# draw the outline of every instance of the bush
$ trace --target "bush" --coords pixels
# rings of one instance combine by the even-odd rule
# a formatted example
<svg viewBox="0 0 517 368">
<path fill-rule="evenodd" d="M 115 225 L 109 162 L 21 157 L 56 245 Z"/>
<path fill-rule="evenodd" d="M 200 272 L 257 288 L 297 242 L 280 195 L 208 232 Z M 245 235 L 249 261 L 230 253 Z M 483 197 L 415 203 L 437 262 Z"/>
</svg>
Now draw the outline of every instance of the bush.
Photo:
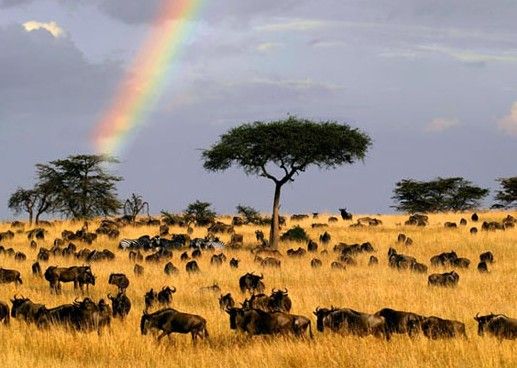
<svg viewBox="0 0 517 368">
<path fill-rule="evenodd" d="M 297 225 L 293 227 L 281 235 L 281 240 L 284 241 L 288 241 L 305 242 L 309 239 L 304 229 Z"/>
</svg>

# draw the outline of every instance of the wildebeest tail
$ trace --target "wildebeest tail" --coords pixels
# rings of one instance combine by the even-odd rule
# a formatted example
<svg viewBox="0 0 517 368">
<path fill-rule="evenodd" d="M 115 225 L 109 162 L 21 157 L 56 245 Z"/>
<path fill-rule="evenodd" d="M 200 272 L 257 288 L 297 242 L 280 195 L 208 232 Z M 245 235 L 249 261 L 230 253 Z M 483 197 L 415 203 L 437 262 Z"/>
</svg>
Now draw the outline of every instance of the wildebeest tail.
<svg viewBox="0 0 517 368">
<path fill-rule="evenodd" d="M 144 335 L 145 328 L 145 324 L 148 319 L 148 316 L 146 312 L 144 310 L 144 314 L 142 316 L 140 326 L 141 334 Z"/>
<path fill-rule="evenodd" d="M 309 321 L 308 327 L 309 331 L 309 336 L 312 340 L 314 337 L 312 331 L 312 321 Z"/>
</svg>

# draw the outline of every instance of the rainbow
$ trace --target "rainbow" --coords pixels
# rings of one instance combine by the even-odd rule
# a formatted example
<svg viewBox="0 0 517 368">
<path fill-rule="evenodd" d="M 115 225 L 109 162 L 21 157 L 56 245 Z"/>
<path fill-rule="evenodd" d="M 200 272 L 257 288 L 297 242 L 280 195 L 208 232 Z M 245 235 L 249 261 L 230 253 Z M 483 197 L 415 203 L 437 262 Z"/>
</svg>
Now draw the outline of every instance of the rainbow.
<svg viewBox="0 0 517 368">
<path fill-rule="evenodd" d="M 148 36 L 141 47 L 116 92 L 110 105 L 96 125 L 92 135 L 93 145 L 98 153 L 116 156 L 121 154 L 123 150 L 135 136 L 139 129 L 146 124 L 146 116 L 160 95 L 163 89 L 172 65 L 177 57 L 184 41 L 188 36 L 191 28 L 189 20 L 194 18 L 200 7 L 202 0 L 162 0 Z"/>
</svg>

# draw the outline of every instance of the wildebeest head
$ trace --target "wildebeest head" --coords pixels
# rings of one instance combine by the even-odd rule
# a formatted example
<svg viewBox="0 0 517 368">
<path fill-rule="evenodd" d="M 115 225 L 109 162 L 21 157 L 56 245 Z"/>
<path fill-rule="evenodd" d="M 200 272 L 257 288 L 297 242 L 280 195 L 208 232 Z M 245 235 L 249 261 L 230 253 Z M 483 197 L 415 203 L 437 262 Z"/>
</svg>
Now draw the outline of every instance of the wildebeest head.
<svg viewBox="0 0 517 368">
<path fill-rule="evenodd" d="M 474 318 L 478 323 L 478 334 L 479 336 L 483 336 L 486 328 L 491 320 L 497 316 L 492 313 L 488 315 L 483 316 L 479 316 L 478 312 Z"/>
<path fill-rule="evenodd" d="M 233 308 L 235 304 L 235 302 L 231 294 L 232 293 L 228 293 L 224 295 L 221 295 L 219 298 L 219 304 L 221 309 L 225 310 L 229 308 Z"/>
<path fill-rule="evenodd" d="M 152 307 L 157 298 L 157 294 L 152 288 L 144 295 L 144 299 L 146 310 L 151 307 Z"/>
<path fill-rule="evenodd" d="M 159 303 L 164 304 L 170 304 L 172 301 L 172 295 L 176 292 L 176 288 L 174 286 L 172 289 L 168 286 L 164 287 L 163 287 L 161 291 L 157 293 L 157 299 Z"/>
<path fill-rule="evenodd" d="M 17 313 L 19 309 L 22 305 L 28 301 L 30 301 L 30 299 L 26 298 L 23 297 L 19 298 L 15 295 L 13 298 L 13 299 L 10 300 L 12 304 L 11 313 L 11 317 L 15 318 L 17 317 Z"/>
<path fill-rule="evenodd" d="M 334 309 L 335 308 L 328 309 L 330 308 L 323 308 L 317 307 L 315 311 L 312 313 L 316 316 L 317 320 L 317 329 L 319 332 L 323 332 L 324 328 L 324 320 Z"/>
<path fill-rule="evenodd" d="M 285 291 L 272 289 L 272 293 L 270 297 L 269 308 L 272 310 L 277 310 L 289 312 L 291 308 L 291 301 L 288 295 L 288 291 L 287 289 L 283 290 Z"/>
<path fill-rule="evenodd" d="M 142 316 L 140 326 L 142 336 L 143 335 L 147 335 L 148 329 L 149 318 L 149 314 L 145 311 L 144 311 Z"/>
</svg>

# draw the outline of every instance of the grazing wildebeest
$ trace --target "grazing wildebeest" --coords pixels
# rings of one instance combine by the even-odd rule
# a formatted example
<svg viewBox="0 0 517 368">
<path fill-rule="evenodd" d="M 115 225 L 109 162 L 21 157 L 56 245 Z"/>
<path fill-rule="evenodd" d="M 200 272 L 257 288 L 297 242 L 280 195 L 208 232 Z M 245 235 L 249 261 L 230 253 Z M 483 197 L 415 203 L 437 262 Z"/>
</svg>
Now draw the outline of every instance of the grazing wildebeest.
<svg viewBox="0 0 517 368">
<path fill-rule="evenodd" d="M 377 265 L 379 262 L 378 258 L 372 255 L 372 257 L 371 255 L 368 262 L 368 266 L 370 266 Z"/>
<path fill-rule="evenodd" d="M 222 254 L 212 255 L 212 256 L 210 260 L 210 264 L 212 265 L 219 266 L 226 262 L 226 257 L 223 252 Z"/>
<path fill-rule="evenodd" d="M 117 286 L 119 290 L 119 292 L 124 292 L 127 288 L 129 285 L 129 280 L 125 274 L 121 273 L 111 273 L 109 277 L 108 284 Z"/>
<path fill-rule="evenodd" d="M 24 253 L 20 252 L 16 252 L 14 256 L 15 261 L 22 262 L 26 261 L 27 257 Z"/>
<path fill-rule="evenodd" d="M 344 270 L 346 269 L 346 266 L 342 263 L 337 261 L 333 261 L 331 264 L 331 268 L 333 269 L 337 269 Z"/>
<path fill-rule="evenodd" d="M 299 248 L 295 250 L 296 249 L 290 249 L 286 251 L 287 255 L 291 257 L 301 257 L 305 255 L 306 254 L 306 250 L 300 247 Z"/>
<path fill-rule="evenodd" d="M 494 257 L 492 253 L 493 252 L 488 251 L 487 252 L 481 253 L 479 257 L 480 258 L 480 262 L 493 263 L 494 261 Z"/>
<path fill-rule="evenodd" d="M 467 220 L 465 218 L 461 218 L 460 221 L 460 225 L 462 226 L 466 226 L 467 224 Z"/>
<path fill-rule="evenodd" d="M 331 235 L 326 231 L 322 234 L 321 234 L 319 238 L 322 243 L 325 244 L 329 243 L 331 239 Z"/>
<path fill-rule="evenodd" d="M 311 240 L 310 239 L 307 245 L 307 250 L 310 252 L 316 252 L 318 249 L 318 245 L 315 241 Z"/>
<path fill-rule="evenodd" d="M 361 336 L 373 335 L 377 337 L 383 337 L 389 341 L 391 336 L 384 317 L 377 314 L 371 314 L 360 312 L 346 308 L 339 309 L 333 308 L 329 309 L 325 308 L 321 309 L 317 308 L 314 313 L 317 318 L 317 331 L 324 332 L 324 326 L 335 332 L 341 332 Z"/>
<path fill-rule="evenodd" d="M 0 301 L 0 322 L 2 322 L 2 320 L 5 325 L 9 325 L 10 321 L 10 310 L 8 304 L 5 303 Z"/>
<path fill-rule="evenodd" d="M 418 263 L 415 257 L 407 256 L 408 255 L 398 254 L 397 251 L 393 248 L 389 248 L 388 253 L 388 263 L 390 267 L 400 269 L 411 269 L 412 264 Z"/>
<path fill-rule="evenodd" d="M 483 261 L 478 264 L 477 269 L 480 273 L 487 273 L 489 272 L 487 263 Z"/>
<path fill-rule="evenodd" d="M 194 249 L 191 254 L 191 257 L 195 259 L 200 258 L 202 256 L 202 252 L 201 249 Z"/>
<path fill-rule="evenodd" d="M 235 306 L 235 302 L 231 294 L 232 293 L 228 293 L 224 295 L 221 295 L 219 298 L 219 305 L 222 310 L 225 310 L 229 308 L 233 308 Z"/>
<path fill-rule="evenodd" d="M 339 257 L 339 261 L 343 264 L 347 266 L 357 266 L 357 261 L 351 256 L 346 255 L 342 255 Z"/>
<path fill-rule="evenodd" d="M 281 261 L 273 257 L 266 257 L 260 261 L 260 265 L 263 267 L 281 268 Z"/>
<path fill-rule="evenodd" d="M 310 263 L 312 268 L 318 268 L 322 267 L 322 261 L 320 259 L 314 258 L 313 258 Z"/>
<path fill-rule="evenodd" d="M 43 310 L 45 310 L 45 306 L 43 304 L 39 304 L 33 303 L 30 299 L 26 298 L 18 298 L 14 295 L 14 299 L 11 299 L 12 306 L 11 311 L 11 317 L 21 320 L 25 321 L 27 323 L 36 323 L 38 314 Z"/>
<path fill-rule="evenodd" d="M 473 235 L 477 233 L 478 231 L 479 230 L 475 227 L 470 228 L 470 234 L 474 234 Z"/>
<path fill-rule="evenodd" d="M 441 274 L 432 274 L 428 276 L 428 285 L 433 286 L 438 286 L 453 287 L 457 285 L 459 280 L 459 275 L 454 271 L 450 272 Z"/>
<path fill-rule="evenodd" d="M 189 273 L 199 273 L 200 271 L 200 269 L 196 261 L 194 260 L 192 260 L 187 263 L 185 267 L 188 274 Z"/>
<path fill-rule="evenodd" d="M 427 273 L 428 267 L 421 263 L 416 262 L 412 263 L 410 267 L 411 271 L 419 273 Z"/>
<path fill-rule="evenodd" d="M 454 222 L 445 222 L 444 225 L 445 228 L 457 228 L 457 224 Z"/>
<path fill-rule="evenodd" d="M 21 284 L 23 284 L 20 272 L 16 270 L 6 269 L 0 267 L 0 283 L 10 283 L 14 282 L 16 285 Z"/>
<path fill-rule="evenodd" d="M 348 212 L 346 208 L 341 208 L 343 209 L 339 209 L 341 216 L 343 220 L 351 220 L 353 219 L 353 215 L 352 214 Z"/>
<path fill-rule="evenodd" d="M 173 333 L 183 333 L 181 334 L 191 333 L 192 339 L 194 342 L 198 337 L 202 339 L 209 336 L 206 326 L 206 320 L 200 316 L 191 314 L 183 313 L 171 308 L 167 308 L 150 314 L 144 312 L 142 316 L 140 326 L 142 335 L 146 335 L 149 329 L 157 329 L 163 332 L 158 336 L 158 340 Z"/>
<path fill-rule="evenodd" d="M 450 251 L 452 252 L 444 252 L 434 256 L 430 258 L 430 261 L 433 266 L 453 266 L 455 261 L 459 258 L 458 257 L 455 251 Z"/>
<path fill-rule="evenodd" d="M 501 314 L 492 314 L 483 316 L 479 316 L 479 312 L 474 318 L 478 323 L 478 335 L 483 337 L 485 332 L 493 336 L 498 338 L 499 340 L 506 339 L 517 339 L 517 319 L 511 318 L 505 315 Z"/>
<path fill-rule="evenodd" d="M 470 260 L 466 258 L 458 257 L 458 258 L 454 260 L 453 265 L 459 268 L 468 268 L 470 264 L 471 261 Z"/>
<path fill-rule="evenodd" d="M 45 272 L 44 276 L 49 283 L 51 289 L 57 293 L 60 291 L 61 287 L 60 282 L 74 282 L 74 289 L 80 288 L 82 293 L 84 291 L 83 287 L 90 284 L 95 285 L 95 279 L 90 266 L 75 266 L 62 268 L 54 266 L 49 266 Z"/>
<path fill-rule="evenodd" d="M 459 336 L 467 338 L 465 327 L 464 323 L 457 321 L 444 319 L 434 316 L 429 317 L 424 317 L 421 323 L 421 325 L 424 336 L 431 339 L 446 338 L 453 338 Z"/>
<path fill-rule="evenodd" d="M 42 277 L 42 272 L 40 264 L 36 260 L 36 262 L 32 264 L 32 272 L 33 276 L 38 277 Z"/>
<path fill-rule="evenodd" d="M 239 287 L 242 293 L 246 293 L 246 290 L 253 294 L 256 292 L 261 293 L 265 290 L 265 286 L 262 280 L 264 279 L 262 274 L 259 276 L 252 273 L 247 273 L 239 278 Z"/>
<path fill-rule="evenodd" d="M 136 262 L 139 261 L 143 261 L 144 258 L 140 251 L 141 250 L 135 250 L 137 251 L 131 250 L 128 255 L 130 261 Z"/>
<path fill-rule="evenodd" d="M 421 322 L 426 317 L 410 312 L 400 311 L 394 310 L 390 308 L 384 308 L 379 311 L 375 314 L 382 316 L 386 320 L 387 330 L 388 330 L 390 334 L 398 333 L 396 334 L 406 334 L 411 337 L 415 336 L 421 329 Z"/>
<path fill-rule="evenodd" d="M 114 297 L 108 294 L 108 298 L 111 300 L 112 304 L 113 317 L 119 317 L 123 319 L 128 315 L 131 309 L 131 301 L 124 292 L 119 291 L 119 293 Z"/>
<path fill-rule="evenodd" d="M 134 274 L 138 276 L 143 275 L 144 271 L 144 267 L 138 264 L 135 264 L 134 267 L 133 272 L 134 270 Z"/>
<path fill-rule="evenodd" d="M 190 256 L 189 256 L 187 251 L 183 252 L 180 256 L 180 260 L 182 261 L 186 261 L 190 260 Z"/>
<path fill-rule="evenodd" d="M 174 286 L 172 289 L 168 286 L 164 287 L 163 287 L 161 291 L 159 291 L 157 295 L 157 299 L 160 304 L 169 305 L 172 303 L 172 299 L 173 295 L 176 291 L 176 289 Z"/>
<path fill-rule="evenodd" d="M 288 289 L 283 290 L 285 291 L 273 289 L 269 299 L 268 305 L 269 311 L 275 311 L 290 312 L 292 306 L 292 302 L 288 295 Z"/>
<path fill-rule="evenodd" d="M 230 267 L 233 268 L 238 268 L 240 260 L 236 258 L 232 258 L 229 263 Z"/>
<path fill-rule="evenodd" d="M 479 219 L 479 215 L 478 217 L 477 213 L 473 213 L 471 216 L 471 220 L 474 222 L 477 222 Z"/>
<path fill-rule="evenodd" d="M 164 267 L 164 273 L 168 275 L 172 275 L 180 272 L 178 268 L 174 266 L 172 262 L 168 262 Z"/>
<path fill-rule="evenodd" d="M 155 303 L 157 300 L 157 292 L 154 291 L 152 287 L 148 292 L 145 293 L 144 297 L 145 311 L 147 311 L 151 308 L 152 308 Z"/>
</svg>

